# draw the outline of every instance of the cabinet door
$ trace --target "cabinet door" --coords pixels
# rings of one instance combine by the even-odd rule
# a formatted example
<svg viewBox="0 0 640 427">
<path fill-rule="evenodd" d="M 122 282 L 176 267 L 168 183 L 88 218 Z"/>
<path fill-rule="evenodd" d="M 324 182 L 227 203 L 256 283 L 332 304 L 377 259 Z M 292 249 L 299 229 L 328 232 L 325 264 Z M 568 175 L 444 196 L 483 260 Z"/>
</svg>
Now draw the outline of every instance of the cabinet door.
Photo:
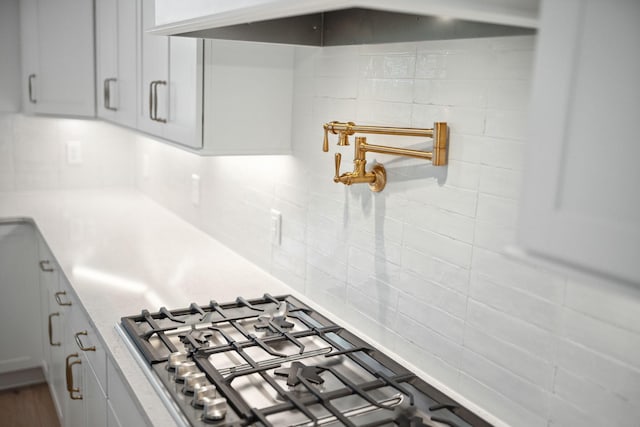
<svg viewBox="0 0 640 427">
<path fill-rule="evenodd" d="M 97 377 L 90 364 L 86 362 L 85 354 L 83 354 L 83 382 L 82 391 L 84 411 L 84 426 L 103 427 L 107 427 L 107 399 Z"/>
<path fill-rule="evenodd" d="M 19 223 L 5 223 L 0 225 L 0 335 L 4 344 L 0 346 L 0 373 L 22 370 L 41 366 L 42 359 L 42 344 L 41 340 L 42 322 L 40 316 L 39 276 L 37 268 L 38 250 L 35 231 L 31 225 Z"/>
<path fill-rule="evenodd" d="M 640 114 L 640 50 L 637 43 L 640 38 L 640 2 L 629 0 L 606 2 L 594 0 L 568 0 L 560 2 L 548 0 L 543 3 L 533 90 L 531 118 L 519 237 L 523 247 L 534 254 L 601 275 L 640 285 L 640 176 L 637 160 L 640 156 L 640 146 L 637 142 L 637 125 Z"/>
<path fill-rule="evenodd" d="M 137 118 L 137 42 L 137 2 L 129 0 L 96 0 L 96 51 L 97 73 L 97 109 L 99 117 L 130 127 L 135 127 Z"/>
<path fill-rule="evenodd" d="M 37 0 L 20 0 L 20 34 L 22 73 L 22 108 L 25 113 L 34 113 L 36 105 L 36 80 L 38 73 L 38 39 L 39 39 L 37 22 L 38 16 Z"/>
<path fill-rule="evenodd" d="M 37 58 L 37 68 L 32 72 L 27 70 L 27 83 L 31 82 L 32 111 L 39 113 L 67 115 L 95 116 L 95 108 L 93 21 L 93 0 L 36 0 L 36 19 L 32 20 L 32 0 L 27 0 L 29 4 L 25 7 L 31 12 L 23 21 L 22 34 L 36 33 L 35 54 Z M 29 43 L 24 43 L 23 48 L 34 49 Z M 34 52 L 25 52 L 27 56 Z"/>
<path fill-rule="evenodd" d="M 53 312 L 50 304 L 54 293 L 58 291 L 59 287 L 59 268 L 48 248 L 42 238 L 38 238 L 38 264 L 40 291 L 40 304 L 42 316 L 41 320 L 43 359 L 42 365 L 47 382 L 51 382 L 50 369 L 52 348 L 54 316 L 49 315 Z"/>
<path fill-rule="evenodd" d="M 130 390 L 122 380 L 111 359 L 107 359 L 108 401 L 108 427 L 114 427 L 143 426 L 149 425 L 148 421 L 135 403 Z"/>
<path fill-rule="evenodd" d="M 141 98 L 139 106 L 138 127 L 144 131 L 180 144 L 197 149 L 202 147 L 202 99 L 203 41 L 197 39 L 148 35 L 145 30 L 154 26 L 155 12 L 154 0 L 142 0 L 141 23 L 141 51 L 140 90 Z"/>
<path fill-rule="evenodd" d="M 154 22 L 154 0 L 141 0 L 141 45 L 140 94 L 138 126 L 143 131 L 162 137 L 164 130 L 164 125 L 162 121 L 167 119 L 167 106 L 166 99 L 168 80 L 168 69 L 169 41 L 167 36 L 156 36 L 147 34 L 145 30 L 152 27 Z"/>
</svg>

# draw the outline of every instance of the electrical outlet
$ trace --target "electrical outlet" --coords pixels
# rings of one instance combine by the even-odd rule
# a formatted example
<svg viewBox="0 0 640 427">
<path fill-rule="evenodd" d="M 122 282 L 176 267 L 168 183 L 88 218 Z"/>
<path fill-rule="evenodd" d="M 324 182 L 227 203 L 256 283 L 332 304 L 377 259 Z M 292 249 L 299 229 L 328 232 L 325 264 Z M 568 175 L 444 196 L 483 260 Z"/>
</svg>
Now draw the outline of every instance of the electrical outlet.
<svg viewBox="0 0 640 427">
<path fill-rule="evenodd" d="M 273 209 L 272 208 L 270 212 L 271 216 L 271 229 L 270 227 L 271 235 L 271 240 L 272 244 L 279 246 L 281 245 L 281 235 L 282 215 L 280 211 Z"/>
<path fill-rule="evenodd" d="M 200 202 L 200 179 L 199 175 L 195 174 L 192 174 L 191 179 L 191 199 L 192 203 L 194 206 L 198 206 Z"/>
<path fill-rule="evenodd" d="M 67 141 L 66 146 L 67 164 L 72 165 L 83 164 L 82 149 L 82 145 L 80 141 Z"/>
</svg>

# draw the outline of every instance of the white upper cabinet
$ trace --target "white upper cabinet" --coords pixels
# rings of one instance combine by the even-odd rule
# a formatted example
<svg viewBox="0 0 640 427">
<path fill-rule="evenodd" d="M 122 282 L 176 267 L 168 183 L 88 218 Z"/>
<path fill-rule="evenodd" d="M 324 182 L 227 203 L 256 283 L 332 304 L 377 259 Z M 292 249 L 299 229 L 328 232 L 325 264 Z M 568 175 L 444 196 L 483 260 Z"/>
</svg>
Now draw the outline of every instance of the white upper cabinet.
<svg viewBox="0 0 640 427">
<path fill-rule="evenodd" d="M 194 149 L 202 148 L 202 41 L 193 39 L 172 38 L 147 34 L 144 30 L 154 25 L 154 0 L 143 0 L 141 15 L 141 61 L 139 94 L 140 98 L 138 110 L 138 129 Z"/>
<path fill-rule="evenodd" d="M 640 3 L 636 0 L 617 0 L 609 3 L 596 0 L 550 0 L 543 3 L 531 108 L 531 116 L 519 237 L 522 248 L 530 254 L 596 274 L 635 284 L 640 284 L 640 170 L 637 163 L 640 156 L 640 145 L 637 140 L 640 111 L 640 47 Z"/>
<path fill-rule="evenodd" d="M 96 90 L 97 98 L 97 112 L 99 117 L 126 126 L 135 128 L 137 117 L 137 30 L 138 26 L 137 17 L 138 10 L 136 1 L 128 0 L 96 0 L 96 48 L 97 82 Z"/>
<path fill-rule="evenodd" d="M 93 0 L 21 0 L 20 10 L 23 94 L 23 109 L 29 113 L 36 113 L 95 117 L 94 49 Z"/>
</svg>

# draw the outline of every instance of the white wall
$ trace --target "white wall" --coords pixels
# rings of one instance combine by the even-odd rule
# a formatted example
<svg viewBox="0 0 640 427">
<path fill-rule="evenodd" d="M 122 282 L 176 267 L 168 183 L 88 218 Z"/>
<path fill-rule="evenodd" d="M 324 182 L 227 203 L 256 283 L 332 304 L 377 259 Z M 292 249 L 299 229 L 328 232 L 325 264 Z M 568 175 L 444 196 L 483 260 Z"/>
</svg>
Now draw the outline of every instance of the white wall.
<svg viewBox="0 0 640 427">
<path fill-rule="evenodd" d="M 201 158 L 140 136 L 136 145 L 136 183 L 141 190 L 387 346 L 427 373 L 514 426 L 598 425 L 639 426 L 640 399 L 640 290 L 560 275 L 511 260 L 499 253 L 506 244 L 513 243 L 523 161 L 523 141 L 535 38 L 528 37 L 297 50 L 293 156 L 273 156 Z M 334 143 L 329 154 L 321 152 L 322 123 L 332 120 L 399 126 L 431 127 L 433 121 L 447 120 L 451 128 L 450 166 L 438 169 L 418 160 L 373 156 L 388 166 L 388 188 L 373 195 L 364 185 L 349 187 L 332 183 Z M 279 209 L 283 215 L 282 247 L 271 246 L 269 234 L 269 208 Z M 191 174 L 201 176 L 202 198 L 198 206 L 191 204 Z M 414 139 L 370 137 L 370 141 L 414 146 Z M 343 171 L 350 167 L 352 151 L 343 148 Z"/>
<path fill-rule="evenodd" d="M 26 116 L 19 114 L 0 114 L 0 191 L 80 189 L 133 186 L 134 182 L 134 136 L 130 131 L 99 121 Z M 71 140 L 80 143 L 82 154 L 82 164 L 68 164 L 66 144 Z"/>
</svg>

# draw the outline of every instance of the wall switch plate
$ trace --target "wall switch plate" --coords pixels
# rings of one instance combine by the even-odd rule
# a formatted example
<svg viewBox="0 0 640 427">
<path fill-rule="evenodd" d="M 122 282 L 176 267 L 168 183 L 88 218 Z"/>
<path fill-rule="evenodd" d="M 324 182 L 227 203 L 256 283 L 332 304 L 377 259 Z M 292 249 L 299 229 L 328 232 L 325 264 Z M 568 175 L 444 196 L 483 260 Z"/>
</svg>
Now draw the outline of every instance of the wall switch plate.
<svg viewBox="0 0 640 427">
<path fill-rule="evenodd" d="M 82 149 L 82 145 L 80 141 L 66 141 L 66 148 L 67 164 L 72 165 L 83 164 Z"/>
<path fill-rule="evenodd" d="M 281 235 L 282 215 L 280 211 L 273 209 L 272 208 L 270 212 L 271 216 L 270 230 L 271 236 L 271 240 L 272 244 L 279 246 L 281 245 Z"/>
<path fill-rule="evenodd" d="M 192 174 L 191 179 L 191 201 L 194 206 L 198 206 L 200 202 L 200 176 L 196 174 Z"/>
</svg>

